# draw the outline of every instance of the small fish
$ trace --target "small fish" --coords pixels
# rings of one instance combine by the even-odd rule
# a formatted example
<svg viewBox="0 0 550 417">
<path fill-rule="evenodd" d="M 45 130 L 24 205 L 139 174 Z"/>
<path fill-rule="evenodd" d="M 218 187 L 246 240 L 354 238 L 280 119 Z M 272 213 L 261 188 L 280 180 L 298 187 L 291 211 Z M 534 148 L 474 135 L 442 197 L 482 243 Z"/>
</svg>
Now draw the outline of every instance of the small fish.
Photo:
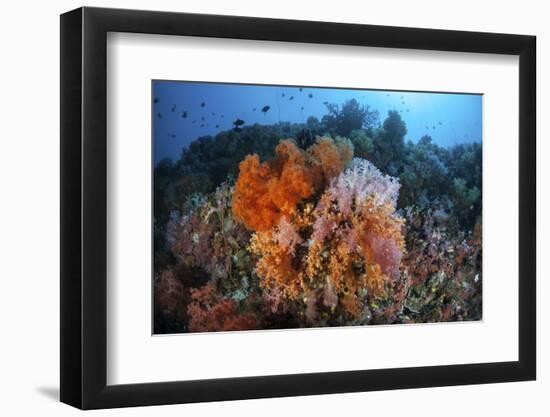
<svg viewBox="0 0 550 417">
<path fill-rule="evenodd" d="M 391 95 L 388 93 L 385 95 L 388 97 Z"/>
<path fill-rule="evenodd" d="M 442 125 L 442 122 L 440 121 L 437 123 L 440 125 Z"/>
<path fill-rule="evenodd" d="M 187 111 L 186 111 L 182 112 L 182 113 L 181 117 L 185 119 L 185 117 L 186 119 L 188 115 Z"/>
<path fill-rule="evenodd" d="M 435 130 L 435 126 L 432 126 L 432 129 Z"/>
<path fill-rule="evenodd" d="M 159 103 L 159 98 L 154 98 L 154 102 L 155 104 Z"/>
<path fill-rule="evenodd" d="M 290 96 L 289 100 L 293 100 L 295 98 L 292 96 Z"/>
<path fill-rule="evenodd" d="M 400 96 L 401 99 L 403 99 L 403 96 Z"/>
<path fill-rule="evenodd" d="M 301 111 L 305 110 L 304 109 L 303 105 L 301 108 Z"/>
<path fill-rule="evenodd" d="M 162 114 L 160 112 L 157 114 L 158 118 L 162 118 Z"/>
<path fill-rule="evenodd" d="M 310 99 L 313 98 L 313 94 L 311 93 L 309 93 L 308 96 Z"/>
<path fill-rule="evenodd" d="M 211 115 L 214 116 L 215 116 L 215 112 L 211 112 Z"/>
<path fill-rule="evenodd" d="M 176 104 L 175 103 L 172 107 L 171 112 L 174 112 L 176 108 Z"/>
<path fill-rule="evenodd" d="M 177 136 L 174 134 L 172 134 L 171 137 L 174 138 Z"/>
<path fill-rule="evenodd" d="M 224 115 L 221 115 L 221 118 L 224 118 Z"/>
<path fill-rule="evenodd" d="M 238 127 L 239 126 L 241 126 L 245 124 L 245 121 L 238 118 L 233 122 L 234 125 Z"/>
<path fill-rule="evenodd" d="M 303 90 L 303 88 L 299 88 L 299 91 L 302 92 Z"/>
<path fill-rule="evenodd" d="M 205 119 L 203 115 L 201 118 L 201 121 L 204 121 Z"/>
<path fill-rule="evenodd" d="M 204 100 L 201 104 L 201 107 L 205 107 L 206 102 L 205 104 Z"/>
<path fill-rule="evenodd" d="M 202 124 L 201 123 L 200 128 L 203 128 L 204 126 L 204 124 Z"/>
<path fill-rule="evenodd" d="M 401 102 L 404 106 L 405 102 L 404 101 Z"/>
<path fill-rule="evenodd" d="M 281 96 L 284 97 L 285 97 L 285 93 L 282 93 Z"/>
<path fill-rule="evenodd" d="M 216 125 L 216 128 L 219 128 L 219 125 Z"/>
<path fill-rule="evenodd" d="M 270 107 L 271 106 L 267 105 L 265 106 L 260 110 L 264 113 L 264 115 L 269 111 Z"/>
<path fill-rule="evenodd" d="M 323 103 L 325 106 L 328 105 L 328 101 L 324 101 Z"/>
</svg>

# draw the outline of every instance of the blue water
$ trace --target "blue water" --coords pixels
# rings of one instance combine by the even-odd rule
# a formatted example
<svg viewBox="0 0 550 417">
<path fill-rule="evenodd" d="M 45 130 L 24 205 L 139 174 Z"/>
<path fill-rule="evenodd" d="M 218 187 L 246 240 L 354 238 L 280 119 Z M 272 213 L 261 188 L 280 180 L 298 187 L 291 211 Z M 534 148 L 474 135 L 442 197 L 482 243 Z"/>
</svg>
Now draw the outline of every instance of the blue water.
<svg viewBox="0 0 550 417">
<path fill-rule="evenodd" d="M 301 92 L 299 87 L 167 81 L 152 81 L 152 107 L 155 163 L 167 156 L 177 161 L 183 149 L 200 136 L 213 135 L 221 131 L 231 129 L 235 120 L 240 119 L 245 122 L 245 126 L 257 123 L 267 125 L 283 122 L 304 123 L 310 115 L 320 119 L 328 112 L 324 102 L 341 105 L 347 100 L 354 98 L 362 104 L 370 106 L 371 110 L 379 110 L 381 123 L 386 118 L 389 110 L 398 110 L 408 129 L 406 140 L 417 142 L 424 134 L 429 134 L 435 143 L 445 146 L 482 140 L 482 96 L 477 94 L 464 94 L 340 89 L 303 87 Z M 271 106 L 266 113 L 261 111 L 264 106 Z M 187 118 L 182 117 L 183 112 L 187 112 Z"/>
</svg>

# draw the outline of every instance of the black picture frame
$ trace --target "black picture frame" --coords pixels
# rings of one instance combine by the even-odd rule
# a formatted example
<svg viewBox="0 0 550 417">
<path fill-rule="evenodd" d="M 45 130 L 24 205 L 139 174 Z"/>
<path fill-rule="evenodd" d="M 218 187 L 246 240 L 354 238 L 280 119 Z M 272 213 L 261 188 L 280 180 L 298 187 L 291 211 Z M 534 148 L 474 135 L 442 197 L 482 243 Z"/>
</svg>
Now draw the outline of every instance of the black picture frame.
<svg viewBox="0 0 550 417">
<path fill-rule="evenodd" d="M 532 380 L 536 378 L 536 92 L 536 38 L 532 36 L 288 20 L 95 8 L 84 7 L 61 15 L 61 353 L 61 401 L 82 409 L 89 409 L 322 394 Z M 108 32 L 120 32 L 311 43 L 514 55 L 519 56 L 519 312 L 519 361 L 505 362 L 248 377 L 107 386 L 107 272 L 107 172 L 106 49 Z"/>
</svg>

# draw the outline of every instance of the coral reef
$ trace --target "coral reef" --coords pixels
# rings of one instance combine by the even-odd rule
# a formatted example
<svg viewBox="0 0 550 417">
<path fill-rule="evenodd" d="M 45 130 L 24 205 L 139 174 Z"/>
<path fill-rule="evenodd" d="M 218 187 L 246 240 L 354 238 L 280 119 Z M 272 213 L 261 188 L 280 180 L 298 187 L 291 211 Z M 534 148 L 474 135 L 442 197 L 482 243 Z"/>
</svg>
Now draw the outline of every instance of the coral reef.
<svg viewBox="0 0 550 417">
<path fill-rule="evenodd" d="M 303 313 L 309 324 L 316 324 L 320 319 L 324 323 L 345 314 L 354 319 L 360 319 L 365 305 L 369 299 L 384 297 L 386 283 L 397 278 L 404 248 L 404 242 L 401 230 L 403 221 L 395 211 L 399 185 L 398 180 L 382 174 L 368 161 L 357 158 L 353 160 L 350 167 L 344 170 L 346 162 L 350 161 L 353 149 L 348 142 L 340 141 L 345 152 L 338 152 L 336 145 L 331 139 L 321 138 L 308 151 L 318 163 L 310 166 L 309 171 L 315 171 L 320 165 L 327 188 L 320 196 L 316 205 L 311 201 L 305 201 L 289 213 L 281 214 L 280 224 L 269 230 L 257 229 L 251 240 L 250 249 L 258 257 L 256 272 L 260 278 L 260 287 L 276 291 L 291 300 L 303 300 Z"/>
<path fill-rule="evenodd" d="M 482 318 L 481 231 L 481 149 L 477 144 L 461 145 L 446 149 L 433 144 L 427 135 L 416 144 L 403 142 L 407 127 L 396 112 L 390 112 L 383 124 L 373 127 L 379 115 L 353 101 L 342 107 L 332 106 L 321 122 L 312 116 L 305 126 L 245 126 L 240 131 L 222 132 L 215 138 L 202 138 L 190 145 L 176 164 L 160 163 L 155 170 L 155 272 L 154 276 L 155 326 L 156 333 L 193 332 L 476 320 Z M 281 132 L 288 132 L 288 139 L 279 140 Z"/>
<path fill-rule="evenodd" d="M 179 261 L 190 268 L 198 268 L 204 270 L 212 280 L 235 278 L 233 269 L 243 266 L 236 264 L 234 258 L 235 254 L 242 250 L 249 238 L 248 232 L 234 220 L 231 214 L 231 195 L 234 189 L 224 182 L 209 198 L 198 199 L 190 210 L 167 229 L 167 242 L 172 242 L 172 252 Z"/>
</svg>

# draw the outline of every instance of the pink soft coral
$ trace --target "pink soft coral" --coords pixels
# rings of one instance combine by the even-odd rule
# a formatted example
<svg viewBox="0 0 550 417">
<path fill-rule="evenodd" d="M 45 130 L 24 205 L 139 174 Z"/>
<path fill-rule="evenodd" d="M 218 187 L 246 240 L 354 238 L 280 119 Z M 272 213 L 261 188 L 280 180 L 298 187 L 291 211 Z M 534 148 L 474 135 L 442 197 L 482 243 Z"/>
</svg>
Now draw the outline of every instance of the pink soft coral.
<svg viewBox="0 0 550 417">
<path fill-rule="evenodd" d="M 337 178 L 332 181 L 329 191 L 338 203 L 341 211 L 347 213 L 351 210 L 353 203 L 359 205 L 370 198 L 376 199 L 378 204 L 382 205 L 388 203 L 395 207 L 396 204 L 400 186 L 398 179 L 381 173 L 371 162 L 360 158 L 354 158 L 349 168 Z"/>
<path fill-rule="evenodd" d="M 275 238 L 281 246 L 283 246 L 289 253 L 294 254 L 295 249 L 296 245 L 302 243 L 302 238 L 296 231 L 294 227 L 288 220 L 286 217 L 282 217 L 279 223 L 275 236 Z"/>
</svg>

